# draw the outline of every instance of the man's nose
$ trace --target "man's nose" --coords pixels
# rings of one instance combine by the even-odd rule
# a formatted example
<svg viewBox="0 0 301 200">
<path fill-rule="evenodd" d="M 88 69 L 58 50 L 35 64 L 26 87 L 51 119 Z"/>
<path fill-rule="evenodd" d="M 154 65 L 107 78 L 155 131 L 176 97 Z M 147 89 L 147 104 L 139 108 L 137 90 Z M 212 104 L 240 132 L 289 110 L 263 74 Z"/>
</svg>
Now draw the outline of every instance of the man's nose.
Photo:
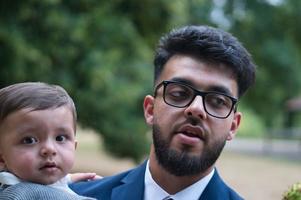
<svg viewBox="0 0 301 200">
<path fill-rule="evenodd" d="M 206 113 L 203 101 L 204 100 L 202 96 L 197 95 L 190 104 L 185 110 L 185 114 L 186 116 L 190 116 L 198 118 L 205 119 L 207 118 L 207 113 Z"/>
</svg>

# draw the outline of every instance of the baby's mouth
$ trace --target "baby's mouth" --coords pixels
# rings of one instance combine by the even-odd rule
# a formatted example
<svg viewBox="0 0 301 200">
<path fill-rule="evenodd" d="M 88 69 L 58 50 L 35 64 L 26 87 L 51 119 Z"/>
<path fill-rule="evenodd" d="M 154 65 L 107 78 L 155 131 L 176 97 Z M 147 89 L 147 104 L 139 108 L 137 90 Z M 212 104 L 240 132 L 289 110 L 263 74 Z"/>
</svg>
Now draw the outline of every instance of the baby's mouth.
<svg viewBox="0 0 301 200">
<path fill-rule="evenodd" d="M 43 170 L 51 170 L 49 171 L 54 170 L 58 168 L 56 164 L 54 163 L 47 163 L 45 164 L 41 167 L 38 169 Z"/>
</svg>

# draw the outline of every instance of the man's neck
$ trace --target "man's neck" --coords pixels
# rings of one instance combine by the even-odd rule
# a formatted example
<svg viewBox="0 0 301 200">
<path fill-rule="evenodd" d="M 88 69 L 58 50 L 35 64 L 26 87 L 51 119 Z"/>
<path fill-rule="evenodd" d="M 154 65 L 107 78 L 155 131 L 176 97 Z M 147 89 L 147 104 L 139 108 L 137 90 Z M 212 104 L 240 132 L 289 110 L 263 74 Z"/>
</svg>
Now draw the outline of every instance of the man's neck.
<svg viewBox="0 0 301 200">
<path fill-rule="evenodd" d="M 213 166 L 207 169 L 206 172 L 190 176 L 176 176 L 172 174 L 171 174 L 164 168 L 159 164 L 156 158 L 153 148 L 151 149 L 149 165 L 150 167 L 150 172 L 154 181 L 163 189 L 170 194 L 174 194 L 184 189 L 189 186 L 198 181 L 207 175 L 213 170 Z"/>
</svg>

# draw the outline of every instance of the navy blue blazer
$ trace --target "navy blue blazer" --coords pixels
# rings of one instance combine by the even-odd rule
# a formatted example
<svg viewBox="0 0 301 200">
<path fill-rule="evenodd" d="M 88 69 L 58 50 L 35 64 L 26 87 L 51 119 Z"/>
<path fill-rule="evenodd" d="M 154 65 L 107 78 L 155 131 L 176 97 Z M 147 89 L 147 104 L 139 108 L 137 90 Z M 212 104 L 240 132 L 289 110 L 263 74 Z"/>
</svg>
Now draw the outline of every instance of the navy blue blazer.
<svg viewBox="0 0 301 200">
<path fill-rule="evenodd" d="M 70 186 L 76 193 L 84 196 L 93 197 L 100 200 L 143 200 L 144 196 L 144 178 L 146 166 L 146 161 L 143 164 L 134 169 L 119 174 L 114 176 L 108 177 L 93 181 L 73 183 Z M 240 196 L 225 184 L 218 174 L 217 170 L 215 170 L 215 173 L 203 192 L 199 200 L 243 200 Z"/>
</svg>

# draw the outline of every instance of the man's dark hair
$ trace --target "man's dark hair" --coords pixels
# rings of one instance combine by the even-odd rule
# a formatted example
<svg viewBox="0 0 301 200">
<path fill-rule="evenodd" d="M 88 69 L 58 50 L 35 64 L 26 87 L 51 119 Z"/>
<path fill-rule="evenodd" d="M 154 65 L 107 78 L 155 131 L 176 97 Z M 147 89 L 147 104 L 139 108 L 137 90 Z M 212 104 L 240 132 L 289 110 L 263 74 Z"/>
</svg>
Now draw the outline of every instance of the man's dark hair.
<svg viewBox="0 0 301 200">
<path fill-rule="evenodd" d="M 154 60 L 155 70 L 154 74 L 155 82 L 157 81 L 165 65 L 170 58 L 176 54 L 192 56 L 201 61 L 216 64 L 223 64 L 231 69 L 235 76 L 238 86 L 238 94 L 240 98 L 255 81 L 255 66 L 249 53 L 235 37 L 228 33 L 213 27 L 203 26 L 186 26 L 181 28 L 172 30 L 172 31 L 161 38 L 157 48 Z"/>
<path fill-rule="evenodd" d="M 63 88 L 57 85 L 51 85 L 46 83 L 38 82 L 25 82 L 23 83 L 19 83 L 8 86 L 0 90 L 0 123 L 10 114 L 16 111 L 27 108 L 33 111 L 36 110 L 42 110 L 61 107 L 62 106 L 68 106 L 73 114 L 74 122 L 74 126 L 76 129 L 76 121 L 77 117 L 76 110 L 73 100 Z"/>
</svg>

